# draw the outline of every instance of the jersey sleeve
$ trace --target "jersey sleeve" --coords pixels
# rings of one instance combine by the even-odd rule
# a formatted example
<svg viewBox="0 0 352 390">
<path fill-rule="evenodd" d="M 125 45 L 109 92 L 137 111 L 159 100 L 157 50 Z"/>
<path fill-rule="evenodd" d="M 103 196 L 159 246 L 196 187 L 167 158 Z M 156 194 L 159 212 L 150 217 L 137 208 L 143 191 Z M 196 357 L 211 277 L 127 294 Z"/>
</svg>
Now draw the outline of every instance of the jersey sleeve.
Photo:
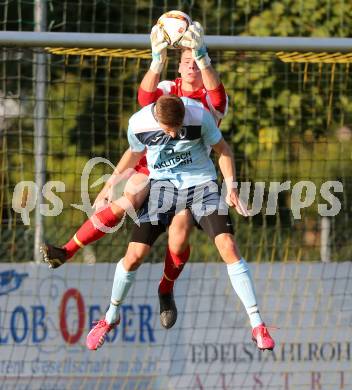
<svg viewBox="0 0 352 390">
<path fill-rule="evenodd" d="M 138 103 L 143 107 L 155 102 L 159 97 L 163 95 L 163 90 L 159 88 L 155 89 L 157 90 L 153 92 L 148 92 L 143 89 L 140 87 L 139 86 L 138 93 Z"/>
<path fill-rule="evenodd" d="M 134 152 L 143 152 L 146 148 L 146 146 L 138 140 L 138 139 L 134 133 L 130 125 L 129 124 L 128 131 L 128 140 L 130 147 L 130 149 Z"/>
<path fill-rule="evenodd" d="M 222 139 L 222 135 L 221 132 L 218 127 L 217 127 L 213 117 L 207 110 L 204 110 L 202 122 L 202 137 L 206 145 L 207 145 L 211 146 L 216 144 Z"/>
<path fill-rule="evenodd" d="M 211 103 L 214 109 L 218 111 L 223 114 L 225 114 L 227 105 L 227 96 L 225 90 L 225 89 L 222 83 L 220 83 L 218 87 L 212 90 L 207 90 L 207 93 L 209 97 Z"/>
<path fill-rule="evenodd" d="M 228 106 L 228 98 L 225 91 L 224 87 L 222 83 L 220 83 L 220 85 L 215 89 L 211 90 L 207 90 L 206 100 L 209 108 L 212 113 L 216 119 L 217 121 L 221 121 L 226 114 L 227 114 Z"/>
<path fill-rule="evenodd" d="M 175 81 L 164 80 L 158 84 L 157 89 L 153 92 L 148 92 L 143 89 L 139 86 L 138 93 L 138 103 L 143 107 L 152 103 L 156 102 L 156 101 L 160 96 L 164 95 L 168 95 L 172 93 L 172 89 L 173 89 L 175 85 Z"/>
</svg>

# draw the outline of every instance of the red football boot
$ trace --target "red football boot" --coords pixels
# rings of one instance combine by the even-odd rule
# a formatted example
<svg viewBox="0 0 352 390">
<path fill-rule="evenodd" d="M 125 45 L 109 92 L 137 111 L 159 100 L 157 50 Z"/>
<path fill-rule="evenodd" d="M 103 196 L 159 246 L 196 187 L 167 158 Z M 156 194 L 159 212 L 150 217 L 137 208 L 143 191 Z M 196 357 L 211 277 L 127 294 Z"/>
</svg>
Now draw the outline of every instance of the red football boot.
<svg viewBox="0 0 352 390">
<path fill-rule="evenodd" d="M 270 335 L 267 328 L 264 323 L 252 329 L 252 339 L 256 344 L 258 348 L 259 349 L 263 351 L 264 350 L 273 350 L 275 346 L 275 342 L 274 341 Z"/>
<path fill-rule="evenodd" d="M 102 346 L 104 344 L 105 340 L 107 334 L 119 324 L 120 320 L 120 319 L 115 323 L 114 324 L 110 324 L 106 322 L 105 318 L 98 321 L 88 334 L 86 340 L 86 345 L 88 349 L 92 350 L 96 350 Z"/>
</svg>

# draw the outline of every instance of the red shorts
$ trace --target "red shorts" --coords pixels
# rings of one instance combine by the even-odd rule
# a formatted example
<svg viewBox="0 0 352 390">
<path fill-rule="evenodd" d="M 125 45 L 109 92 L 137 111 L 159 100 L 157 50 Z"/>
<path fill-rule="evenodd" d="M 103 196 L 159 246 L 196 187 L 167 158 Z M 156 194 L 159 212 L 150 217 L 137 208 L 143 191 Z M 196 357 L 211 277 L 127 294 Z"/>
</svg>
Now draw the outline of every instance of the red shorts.
<svg viewBox="0 0 352 390">
<path fill-rule="evenodd" d="M 144 175 L 149 176 L 149 171 L 147 167 L 147 163 L 146 156 L 143 156 L 135 167 L 134 169 L 139 173 L 146 174 Z"/>
</svg>

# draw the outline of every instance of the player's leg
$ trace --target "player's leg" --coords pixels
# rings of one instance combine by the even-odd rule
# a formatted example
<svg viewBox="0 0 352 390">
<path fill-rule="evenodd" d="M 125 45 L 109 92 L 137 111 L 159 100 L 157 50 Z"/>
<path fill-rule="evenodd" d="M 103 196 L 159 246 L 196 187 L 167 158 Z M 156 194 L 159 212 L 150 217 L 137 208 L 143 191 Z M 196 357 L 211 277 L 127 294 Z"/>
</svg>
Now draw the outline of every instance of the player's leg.
<svg viewBox="0 0 352 390">
<path fill-rule="evenodd" d="M 136 173 L 129 178 L 126 184 L 124 191 L 124 195 L 107 206 L 95 212 L 92 217 L 85 221 L 72 238 L 62 247 L 58 247 L 48 244 L 44 244 L 40 247 L 43 254 L 44 261 L 48 263 L 50 268 L 57 268 L 69 259 L 81 248 L 99 239 L 105 235 L 107 229 L 116 226 L 122 219 L 129 208 L 138 209 L 144 201 L 149 191 L 148 182 L 148 176 L 142 173 Z"/>
<path fill-rule="evenodd" d="M 160 321 L 162 326 L 167 329 L 172 327 L 175 323 L 177 319 L 177 310 L 174 298 L 173 290 L 174 284 L 182 271 L 185 264 L 188 260 L 190 255 L 189 236 L 194 223 L 193 218 L 189 210 L 183 210 L 174 217 L 168 231 L 168 245 L 164 262 L 164 270 L 163 275 L 159 284 L 158 292 L 160 307 Z"/>
<path fill-rule="evenodd" d="M 97 323 L 92 329 L 87 336 L 86 344 L 89 349 L 94 350 L 100 347 L 104 343 L 106 335 L 120 322 L 120 308 L 129 290 L 135 279 L 137 270 L 144 258 L 149 252 L 151 247 L 157 238 L 166 228 L 162 225 L 154 225 L 148 222 L 141 222 L 139 226 L 135 225 L 132 233 L 131 240 L 124 258 L 120 260 L 116 267 L 109 308 L 104 318 Z M 143 220 L 143 210 L 139 220 Z"/>
<path fill-rule="evenodd" d="M 245 259 L 241 257 L 238 247 L 233 235 L 233 231 L 230 217 L 227 215 L 220 215 L 216 212 L 208 216 L 202 217 L 199 222 L 205 232 L 213 239 L 218 250 L 222 258 L 227 265 L 227 269 L 230 280 L 234 290 L 242 302 L 248 314 L 252 328 L 252 338 L 257 344 L 258 348 L 262 350 L 267 349 L 272 350 L 275 345 L 274 341 L 271 337 L 263 321 L 259 311 L 254 286 L 249 267 Z"/>
<path fill-rule="evenodd" d="M 104 318 L 99 321 L 90 331 L 87 336 L 86 344 L 88 349 L 95 350 L 102 346 L 108 333 L 120 323 L 120 308 L 132 285 L 135 279 L 137 269 L 142 262 L 144 257 L 148 254 L 151 246 L 139 243 L 131 242 L 124 257 L 117 264 L 115 272 L 109 308 Z"/>
<path fill-rule="evenodd" d="M 224 211 L 223 206 L 223 202 L 220 198 L 219 190 L 215 187 L 213 183 L 207 183 L 204 192 L 200 192 L 195 195 L 194 204 L 191 209 L 194 217 L 202 228 L 214 242 L 222 258 L 227 265 L 227 270 L 233 287 L 245 307 L 249 317 L 252 328 L 252 338 L 256 342 L 259 349 L 273 349 L 275 345 L 274 341 L 271 337 L 262 319 L 259 311 L 254 287 L 249 268 L 245 260 L 241 256 L 237 245 L 233 235 L 233 229 L 231 219 L 227 212 L 223 212 L 219 213 L 219 210 Z M 207 212 L 199 213 L 202 209 L 208 210 Z"/>
</svg>

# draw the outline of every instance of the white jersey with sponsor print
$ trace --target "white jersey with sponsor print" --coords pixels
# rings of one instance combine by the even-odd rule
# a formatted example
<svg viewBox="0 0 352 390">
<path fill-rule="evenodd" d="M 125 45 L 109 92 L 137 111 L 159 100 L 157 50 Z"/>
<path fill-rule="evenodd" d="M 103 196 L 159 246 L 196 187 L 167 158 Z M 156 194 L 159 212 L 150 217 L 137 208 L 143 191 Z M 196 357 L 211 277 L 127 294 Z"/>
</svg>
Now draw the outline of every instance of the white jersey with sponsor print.
<svg viewBox="0 0 352 390">
<path fill-rule="evenodd" d="M 146 106 L 132 116 L 129 121 L 128 138 L 131 150 L 138 152 L 147 151 L 146 156 L 151 179 L 160 180 L 170 180 L 179 190 L 205 183 L 217 178 L 215 167 L 209 156 L 208 150 L 209 146 L 215 145 L 221 140 L 222 136 L 211 114 L 205 109 L 201 103 L 192 99 L 181 97 L 185 107 L 185 115 L 183 126 L 175 139 L 167 135 L 160 127 L 154 116 L 154 104 Z"/>
</svg>

